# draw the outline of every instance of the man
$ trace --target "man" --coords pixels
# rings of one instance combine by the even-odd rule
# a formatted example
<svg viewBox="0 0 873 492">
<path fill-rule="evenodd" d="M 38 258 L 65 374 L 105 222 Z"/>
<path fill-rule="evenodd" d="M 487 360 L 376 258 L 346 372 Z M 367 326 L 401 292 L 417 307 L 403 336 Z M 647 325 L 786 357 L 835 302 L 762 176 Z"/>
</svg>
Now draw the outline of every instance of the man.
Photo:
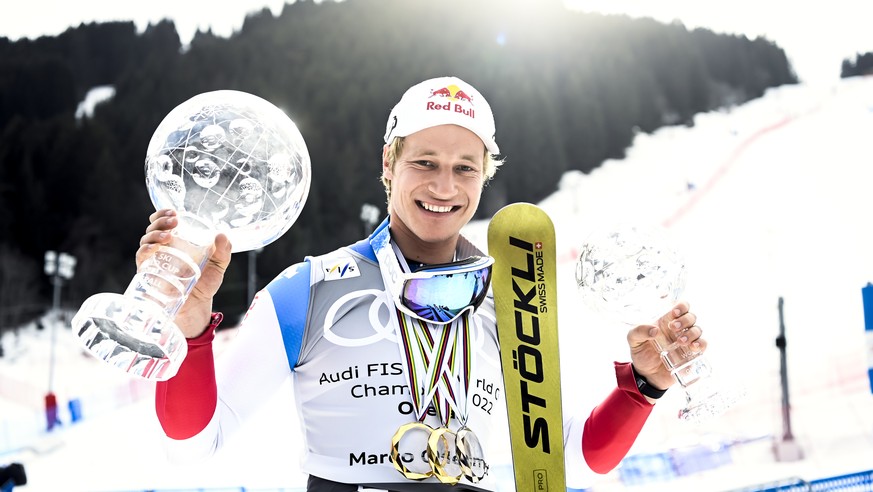
<svg viewBox="0 0 873 492">
<path fill-rule="evenodd" d="M 495 478 L 488 471 L 489 454 L 493 456 L 492 433 L 509 433 L 491 424 L 505 411 L 493 299 L 488 289 L 492 260 L 459 234 L 479 206 L 482 189 L 499 164 L 492 111 L 480 92 L 457 77 L 427 80 L 409 89 L 389 115 L 382 158 L 382 176 L 388 198 L 388 217 L 369 238 L 322 256 L 310 257 L 284 271 L 257 295 L 232 346 L 215 367 L 210 343 L 222 315 L 213 313 L 212 300 L 230 260 L 230 246 L 225 235 L 218 235 L 212 255 L 175 321 L 188 339 L 189 352 L 176 377 L 157 385 L 156 409 L 173 454 L 181 459 L 208 456 L 290 376 L 304 432 L 302 470 L 310 475 L 309 491 L 349 491 L 367 488 L 407 491 L 444 490 L 450 483 L 460 490 L 495 490 Z M 577 410 L 566 422 L 568 484 L 579 472 L 607 473 L 624 457 L 648 417 L 654 402 L 674 381 L 650 342 L 656 327 L 640 325 L 627 335 L 633 364 L 616 364 L 618 387 L 589 414 Z M 683 302 L 658 322 L 677 333 L 681 343 L 698 352 L 706 349 L 694 316 Z M 171 229 L 177 225 L 176 212 L 163 210 L 153 214 L 137 255 L 138 264 L 169 240 Z"/>
</svg>

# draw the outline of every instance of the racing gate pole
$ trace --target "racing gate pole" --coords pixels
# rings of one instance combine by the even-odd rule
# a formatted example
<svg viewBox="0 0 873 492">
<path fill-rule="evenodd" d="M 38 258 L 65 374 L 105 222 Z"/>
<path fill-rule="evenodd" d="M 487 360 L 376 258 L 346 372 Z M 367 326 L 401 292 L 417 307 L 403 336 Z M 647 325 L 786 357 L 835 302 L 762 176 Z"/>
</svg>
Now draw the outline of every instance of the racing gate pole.
<svg viewBox="0 0 873 492">
<path fill-rule="evenodd" d="M 803 459 L 803 452 L 799 445 L 794 439 L 791 428 L 791 418 L 787 369 L 787 361 L 785 328 L 783 312 L 784 299 L 780 296 L 778 300 L 779 322 L 780 326 L 779 335 L 776 339 L 776 345 L 779 349 L 780 353 L 780 371 L 782 402 L 782 409 L 783 431 L 781 438 L 775 441 L 773 447 L 776 460 L 780 462 L 797 461 Z"/>
</svg>

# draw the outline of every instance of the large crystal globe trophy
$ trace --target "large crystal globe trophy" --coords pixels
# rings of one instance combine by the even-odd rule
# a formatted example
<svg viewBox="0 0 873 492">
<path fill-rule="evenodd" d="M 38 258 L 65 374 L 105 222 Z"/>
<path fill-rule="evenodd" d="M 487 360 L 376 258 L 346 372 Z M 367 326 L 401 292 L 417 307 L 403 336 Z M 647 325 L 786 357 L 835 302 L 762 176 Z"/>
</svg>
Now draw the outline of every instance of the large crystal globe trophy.
<svg viewBox="0 0 873 492">
<path fill-rule="evenodd" d="M 73 319 L 73 331 L 91 354 L 124 372 L 150 380 L 165 380 L 174 376 L 187 353 L 187 344 L 183 334 L 174 323 L 175 316 L 195 284 L 212 250 L 216 233 L 224 233 L 229 237 L 234 252 L 254 250 L 268 245 L 285 233 L 298 217 L 308 196 L 311 178 L 310 158 L 303 138 L 293 121 L 279 108 L 254 95 L 237 91 L 223 90 L 200 94 L 177 106 L 161 122 L 149 142 L 145 162 L 146 184 L 155 209 L 175 208 L 179 222 L 168 245 L 163 245 L 141 265 L 124 294 L 100 293 L 87 298 Z"/>
<path fill-rule="evenodd" d="M 583 245 L 577 262 L 576 279 L 582 297 L 594 310 L 632 326 L 643 325 L 657 325 L 657 320 L 671 310 L 678 301 L 686 283 L 686 266 L 683 258 L 664 232 L 658 229 L 627 225 L 613 230 L 594 232 Z M 679 419 L 691 422 L 702 422 L 727 410 L 739 397 L 739 392 L 713 383 L 711 366 L 706 356 L 678 343 L 678 335 L 662 327 L 653 342 L 660 353 L 663 362 L 685 391 L 686 404 L 679 412 Z"/>
</svg>

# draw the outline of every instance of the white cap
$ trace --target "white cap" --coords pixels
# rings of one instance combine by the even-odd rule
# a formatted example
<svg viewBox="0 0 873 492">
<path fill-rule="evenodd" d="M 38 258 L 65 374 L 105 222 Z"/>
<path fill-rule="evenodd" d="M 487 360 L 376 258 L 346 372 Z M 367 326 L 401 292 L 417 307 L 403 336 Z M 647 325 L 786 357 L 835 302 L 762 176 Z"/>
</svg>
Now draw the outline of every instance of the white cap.
<svg viewBox="0 0 873 492">
<path fill-rule="evenodd" d="M 492 111 L 489 104 L 477 90 L 457 77 L 441 77 L 424 81 L 408 89 L 390 113 L 384 138 L 385 143 L 389 144 L 397 137 L 405 137 L 416 132 L 439 125 L 452 124 L 468 129 L 480 137 L 489 153 L 498 155 L 499 151 L 495 138 L 495 125 Z"/>
</svg>

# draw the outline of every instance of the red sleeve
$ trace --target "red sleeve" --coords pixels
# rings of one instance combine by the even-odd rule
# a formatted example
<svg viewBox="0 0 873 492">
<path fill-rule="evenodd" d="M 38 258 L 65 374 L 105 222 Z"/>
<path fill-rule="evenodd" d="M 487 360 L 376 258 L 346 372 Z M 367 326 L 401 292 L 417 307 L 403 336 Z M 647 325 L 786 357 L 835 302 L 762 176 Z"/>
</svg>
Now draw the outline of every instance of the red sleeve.
<svg viewBox="0 0 873 492">
<path fill-rule="evenodd" d="M 582 436 L 582 449 L 586 462 L 593 471 L 603 474 L 607 473 L 616 467 L 626 455 L 638 435 L 651 412 L 653 407 L 638 390 L 630 363 L 616 363 L 615 368 L 617 379 L 617 388 L 599 405 L 595 407 L 585 424 Z"/>
<path fill-rule="evenodd" d="M 188 352 L 176 375 L 168 380 L 157 382 L 155 403 L 157 416 L 166 435 L 172 439 L 183 440 L 194 436 L 204 429 L 213 417 L 217 402 L 217 389 L 212 345 L 215 330 L 224 317 L 221 313 L 214 313 L 209 326 L 200 336 L 187 340 Z"/>
</svg>

